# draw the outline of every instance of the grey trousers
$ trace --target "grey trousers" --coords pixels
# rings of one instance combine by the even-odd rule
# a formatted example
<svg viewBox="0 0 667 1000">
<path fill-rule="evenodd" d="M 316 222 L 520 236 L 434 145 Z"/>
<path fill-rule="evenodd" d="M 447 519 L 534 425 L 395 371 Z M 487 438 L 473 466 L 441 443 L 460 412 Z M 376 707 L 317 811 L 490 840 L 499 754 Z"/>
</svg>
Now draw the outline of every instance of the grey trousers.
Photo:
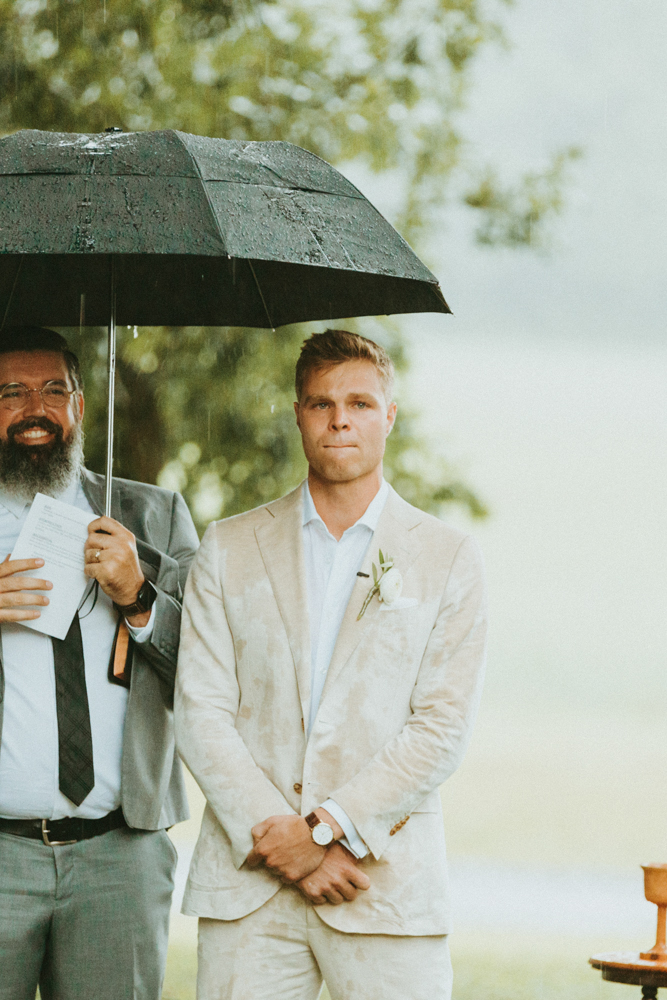
<svg viewBox="0 0 667 1000">
<path fill-rule="evenodd" d="M 42 1000 L 159 1000 L 165 968 L 170 907 L 177 853 L 165 831 L 149 832 L 120 829 L 68 846 L 50 848 L 42 843 L 0 832 L 0 1000 L 34 1000 L 38 984 Z"/>
</svg>

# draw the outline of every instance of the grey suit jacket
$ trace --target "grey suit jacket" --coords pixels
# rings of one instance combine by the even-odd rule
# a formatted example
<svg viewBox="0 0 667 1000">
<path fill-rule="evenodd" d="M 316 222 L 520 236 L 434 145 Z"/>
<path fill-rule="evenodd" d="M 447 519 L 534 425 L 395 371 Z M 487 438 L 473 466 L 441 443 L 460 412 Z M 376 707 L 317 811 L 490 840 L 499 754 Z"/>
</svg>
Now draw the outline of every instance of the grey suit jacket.
<svg viewBox="0 0 667 1000">
<path fill-rule="evenodd" d="M 180 627 L 182 594 L 189 567 L 198 546 L 198 537 L 187 506 L 181 495 L 154 486 L 114 478 L 111 516 L 135 534 L 142 571 L 158 590 L 154 627 L 149 641 L 134 646 L 130 688 L 123 740 L 121 791 L 122 808 L 129 827 L 150 830 L 165 828 L 189 817 L 181 767 L 175 749 L 173 726 L 173 696 Z M 100 515 L 104 510 L 104 478 L 85 469 L 83 487 L 92 509 Z M 4 695 L 4 676 L 0 659 L 0 735 L 2 728 L 2 711 Z"/>
</svg>

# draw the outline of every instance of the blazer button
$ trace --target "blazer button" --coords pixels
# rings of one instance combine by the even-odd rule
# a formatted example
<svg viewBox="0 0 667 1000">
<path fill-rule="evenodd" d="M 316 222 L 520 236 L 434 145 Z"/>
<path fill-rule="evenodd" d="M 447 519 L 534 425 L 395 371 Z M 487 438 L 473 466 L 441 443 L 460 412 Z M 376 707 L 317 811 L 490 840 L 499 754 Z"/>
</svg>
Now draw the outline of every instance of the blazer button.
<svg viewBox="0 0 667 1000">
<path fill-rule="evenodd" d="M 293 787 L 295 792 L 301 794 L 302 790 L 302 785 L 299 783 L 295 783 Z"/>
</svg>

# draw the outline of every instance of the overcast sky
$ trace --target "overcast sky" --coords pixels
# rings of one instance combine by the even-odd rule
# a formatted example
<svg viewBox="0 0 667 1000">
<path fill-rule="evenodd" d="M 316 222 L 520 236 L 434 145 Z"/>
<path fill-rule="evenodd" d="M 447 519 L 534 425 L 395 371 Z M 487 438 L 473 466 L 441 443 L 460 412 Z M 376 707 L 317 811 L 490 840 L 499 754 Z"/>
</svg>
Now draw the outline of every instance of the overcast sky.
<svg viewBox="0 0 667 1000">
<path fill-rule="evenodd" d="M 424 426 L 438 448 L 453 456 L 493 509 L 488 523 L 473 527 L 486 553 L 491 588 L 493 631 L 487 704 L 508 697 L 653 710 L 667 692 L 667 364 L 665 265 L 667 134 L 667 6 L 662 1 L 596 0 L 587 4 L 566 0 L 558 4 L 518 2 L 505 16 L 511 51 L 490 51 L 481 59 L 465 121 L 468 135 L 507 175 L 544 166 L 550 153 L 573 144 L 581 147 L 585 157 L 573 166 L 566 213 L 553 229 L 557 247 L 547 258 L 522 251 L 488 251 L 470 245 L 469 227 L 457 218 L 436 244 L 436 271 L 456 317 L 417 317 L 408 322 L 415 362 L 408 389 L 424 415 Z"/>
</svg>

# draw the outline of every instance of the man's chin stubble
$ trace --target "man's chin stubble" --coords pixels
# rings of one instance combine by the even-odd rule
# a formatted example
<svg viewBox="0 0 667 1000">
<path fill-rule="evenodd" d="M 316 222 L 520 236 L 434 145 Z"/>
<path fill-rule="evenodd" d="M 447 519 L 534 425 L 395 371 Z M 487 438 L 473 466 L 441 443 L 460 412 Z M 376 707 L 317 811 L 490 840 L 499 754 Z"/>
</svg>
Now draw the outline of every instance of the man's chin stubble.
<svg viewBox="0 0 667 1000">
<path fill-rule="evenodd" d="M 315 466 L 311 465 L 311 467 L 322 480 L 333 483 L 343 483 L 352 482 L 372 472 L 374 469 L 367 469 L 358 465 L 349 465 L 334 463 L 320 463 Z"/>
</svg>

